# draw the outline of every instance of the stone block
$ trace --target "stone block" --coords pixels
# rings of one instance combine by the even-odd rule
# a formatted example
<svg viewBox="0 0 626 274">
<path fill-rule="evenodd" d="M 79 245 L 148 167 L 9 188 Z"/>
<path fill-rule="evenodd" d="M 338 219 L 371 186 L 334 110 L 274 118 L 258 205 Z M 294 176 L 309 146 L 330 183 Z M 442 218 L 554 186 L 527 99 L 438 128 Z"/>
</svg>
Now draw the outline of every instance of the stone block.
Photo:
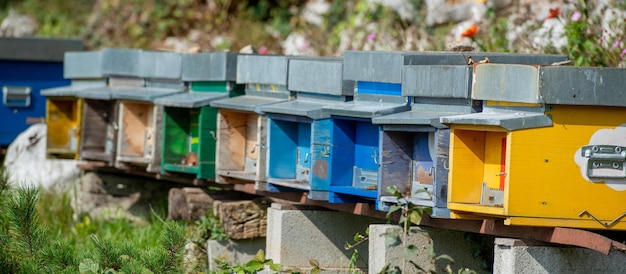
<svg viewBox="0 0 626 274">
<path fill-rule="evenodd" d="M 593 250 L 578 247 L 552 246 L 545 243 L 505 238 L 497 238 L 495 241 L 494 265 L 493 273 L 626 273 L 626 253 L 615 251 L 611 251 L 608 256 Z"/>
<path fill-rule="evenodd" d="M 266 238 L 264 237 L 240 240 L 233 240 L 221 241 L 211 240 L 207 241 L 208 263 L 210 271 L 216 271 L 220 261 L 225 261 L 235 265 L 239 263 L 244 264 L 252 260 L 259 250 L 265 249 L 266 243 Z"/>
<path fill-rule="evenodd" d="M 459 269 L 470 269 L 478 272 L 482 272 L 482 264 L 480 259 L 474 258 L 473 254 L 476 249 L 481 247 L 476 243 L 469 241 L 463 232 L 427 227 L 411 227 L 410 232 L 407 238 L 406 245 L 415 245 L 418 249 L 417 255 L 413 256 L 406 256 L 403 250 L 404 249 L 402 244 L 391 246 L 391 242 L 386 235 L 396 235 L 401 234 L 402 228 L 397 225 L 385 225 L 370 225 L 369 230 L 369 273 L 379 273 L 385 266 L 389 265 L 389 269 L 396 267 L 403 269 L 403 273 L 413 273 L 424 272 L 414 268 L 413 263 L 419 266 L 427 272 L 431 270 L 437 273 L 444 273 L 449 264 L 452 272 L 457 273 Z M 448 255 L 455 261 L 453 262 L 444 258 L 434 260 L 434 256 Z"/>
<path fill-rule="evenodd" d="M 374 223 L 384 223 L 384 220 L 338 212 L 322 210 L 315 208 L 293 208 L 274 203 L 268 210 L 267 239 L 266 253 L 267 257 L 283 265 L 283 270 L 290 269 L 296 269 L 302 271 L 306 271 L 312 268 L 309 260 L 317 260 L 324 273 L 347 273 L 350 259 L 354 251 L 344 249 L 346 242 L 352 242 L 355 234 L 359 232 L 363 235 L 369 224 Z M 356 247 L 360 258 L 356 263 L 356 267 L 362 271 L 367 268 L 368 250 L 364 243 Z"/>
</svg>

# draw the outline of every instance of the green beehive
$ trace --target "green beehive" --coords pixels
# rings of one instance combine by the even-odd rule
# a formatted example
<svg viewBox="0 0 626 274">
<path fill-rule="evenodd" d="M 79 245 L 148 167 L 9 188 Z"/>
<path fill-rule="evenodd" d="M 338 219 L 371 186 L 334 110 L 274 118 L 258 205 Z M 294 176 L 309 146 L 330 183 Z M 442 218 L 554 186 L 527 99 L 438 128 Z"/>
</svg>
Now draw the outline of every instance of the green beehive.
<svg viewBox="0 0 626 274">
<path fill-rule="evenodd" d="M 216 128 L 217 110 L 209 105 L 213 101 L 243 94 L 243 87 L 235 84 L 236 74 L 237 54 L 223 52 L 188 54 L 183 57 L 183 67 L 182 78 L 189 86 L 188 92 L 156 99 L 155 104 L 164 106 L 162 146 L 161 151 L 161 173 L 181 173 L 190 174 L 199 179 L 206 179 L 213 180 L 215 176 L 215 165 L 217 132 Z"/>
</svg>

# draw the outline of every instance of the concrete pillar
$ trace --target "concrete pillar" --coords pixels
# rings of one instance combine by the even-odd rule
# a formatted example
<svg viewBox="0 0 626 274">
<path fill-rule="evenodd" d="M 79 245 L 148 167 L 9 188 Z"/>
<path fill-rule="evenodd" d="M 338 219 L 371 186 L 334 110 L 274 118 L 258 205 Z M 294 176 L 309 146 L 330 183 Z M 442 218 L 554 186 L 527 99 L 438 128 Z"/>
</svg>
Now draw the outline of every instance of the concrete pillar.
<svg viewBox="0 0 626 274">
<path fill-rule="evenodd" d="M 393 235 L 402 235 L 402 228 L 397 225 L 386 225 L 369 225 L 369 273 L 379 273 L 385 266 L 389 265 L 389 270 L 399 266 L 403 273 L 417 273 L 433 271 L 437 273 L 446 273 L 448 265 L 452 273 L 457 273 L 459 269 L 470 269 L 482 273 L 482 259 L 474 258 L 475 250 L 482 247 L 476 243 L 466 240 L 464 232 L 427 227 L 411 227 L 407 238 L 406 245 L 414 245 L 419 249 L 416 256 L 405 256 L 403 244 L 392 245 Z M 447 259 L 439 259 L 435 261 L 433 256 L 445 255 L 449 256 L 454 260 L 453 264 Z M 413 266 L 413 263 L 421 267 L 424 271 L 419 270 Z M 489 237 L 480 235 L 479 237 L 486 237 L 488 243 Z"/>
<path fill-rule="evenodd" d="M 275 203 L 268 210 L 267 239 L 266 253 L 267 257 L 273 259 L 275 263 L 283 264 L 283 270 L 290 269 L 296 269 L 307 273 L 312 267 L 309 260 L 317 260 L 324 274 L 333 273 L 347 273 L 349 262 L 354 250 L 345 250 L 345 242 L 353 242 L 354 235 L 358 232 L 364 234 L 370 223 L 384 223 L 384 220 L 338 212 L 316 209 L 288 206 Z M 367 268 L 368 252 L 367 245 L 364 243 L 356 247 L 360 258 L 356 263 L 357 268 L 363 271 Z"/>
<path fill-rule="evenodd" d="M 208 264 L 210 271 L 216 271 L 220 261 L 226 261 L 234 265 L 239 263 L 244 264 L 252 260 L 259 250 L 265 249 L 266 241 L 266 237 L 264 237 L 250 239 L 221 241 L 211 240 L 207 241 Z"/>
<path fill-rule="evenodd" d="M 539 242 L 505 238 L 497 238 L 495 242 L 494 273 L 603 273 L 626 273 L 626 253 L 615 251 L 611 251 L 608 256 L 593 250 L 576 247 L 550 246 L 545 243 Z"/>
</svg>

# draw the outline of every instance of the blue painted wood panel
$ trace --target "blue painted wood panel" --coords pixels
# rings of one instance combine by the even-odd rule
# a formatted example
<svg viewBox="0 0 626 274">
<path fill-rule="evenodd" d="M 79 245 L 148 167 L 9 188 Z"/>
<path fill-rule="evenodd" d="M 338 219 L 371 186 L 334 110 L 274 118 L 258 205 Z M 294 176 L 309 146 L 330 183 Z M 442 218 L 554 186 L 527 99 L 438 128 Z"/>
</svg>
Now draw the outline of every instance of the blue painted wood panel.
<svg viewBox="0 0 626 274">
<path fill-rule="evenodd" d="M 311 150 L 312 174 L 310 184 L 311 190 L 318 191 L 327 191 L 330 184 L 331 176 L 330 178 L 331 150 L 332 146 L 331 139 L 333 127 L 332 119 L 328 118 L 314 121 L 312 125 L 312 145 Z"/>
<path fill-rule="evenodd" d="M 310 158 L 311 146 L 311 135 L 312 133 L 311 128 L 311 124 L 307 123 L 298 123 L 298 138 L 297 147 L 299 154 L 298 164 L 302 166 L 310 168 L 311 164 Z"/>
<path fill-rule="evenodd" d="M 355 129 L 356 125 L 355 120 L 350 120 L 334 118 L 330 118 L 333 120 L 331 141 L 330 166 L 329 170 L 330 174 L 330 181 L 332 185 L 344 186 L 348 186 L 352 185 L 352 175 L 354 163 L 355 149 Z"/>
<path fill-rule="evenodd" d="M 402 91 L 401 84 L 385 83 L 377 82 L 373 82 L 357 81 L 357 93 L 362 94 L 371 94 L 386 95 L 401 96 Z"/>
<path fill-rule="evenodd" d="M 30 126 L 25 120 L 30 117 L 35 118 L 45 117 L 46 99 L 40 95 L 40 90 L 48 88 L 69 85 L 71 81 L 63 79 L 63 62 L 46 62 L 14 61 L 2 60 L 0 63 L 0 91 L 3 86 L 18 86 L 31 88 L 30 103 L 29 107 L 14 107 L 6 106 L 0 102 L 0 133 L 0 146 L 5 146 L 10 144 L 18 134 L 25 130 Z"/>
<path fill-rule="evenodd" d="M 268 164 L 267 166 L 269 178 L 294 179 L 296 176 L 295 167 L 297 154 L 298 128 L 298 123 L 274 119 L 270 117 L 268 120 Z"/>
<path fill-rule="evenodd" d="M 360 121 L 356 122 L 355 129 L 355 166 L 368 170 L 378 170 L 377 160 L 379 152 L 378 142 L 379 138 L 378 134 L 379 126 L 371 124 L 371 122 L 364 122 Z"/>
</svg>

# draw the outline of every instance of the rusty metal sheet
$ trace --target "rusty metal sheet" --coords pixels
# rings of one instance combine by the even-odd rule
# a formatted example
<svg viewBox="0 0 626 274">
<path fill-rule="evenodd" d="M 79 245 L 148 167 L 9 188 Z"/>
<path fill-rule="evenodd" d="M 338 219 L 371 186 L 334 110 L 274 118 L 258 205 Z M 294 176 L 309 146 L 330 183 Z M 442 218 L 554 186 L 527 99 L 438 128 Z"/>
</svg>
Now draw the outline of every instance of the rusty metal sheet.
<svg viewBox="0 0 626 274">
<path fill-rule="evenodd" d="M 612 240 L 599 234 L 584 230 L 568 228 L 506 226 L 502 220 L 486 219 L 488 220 L 466 220 L 444 219 L 432 218 L 427 215 L 423 215 L 420 225 L 484 234 L 505 237 L 517 238 L 535 240 L 552 243 L 576 246 L 591 249 L 607 255 L 613 249 L 622 250 L 626 250 L 626 245 L 620 243 Z"/>
</svg>

